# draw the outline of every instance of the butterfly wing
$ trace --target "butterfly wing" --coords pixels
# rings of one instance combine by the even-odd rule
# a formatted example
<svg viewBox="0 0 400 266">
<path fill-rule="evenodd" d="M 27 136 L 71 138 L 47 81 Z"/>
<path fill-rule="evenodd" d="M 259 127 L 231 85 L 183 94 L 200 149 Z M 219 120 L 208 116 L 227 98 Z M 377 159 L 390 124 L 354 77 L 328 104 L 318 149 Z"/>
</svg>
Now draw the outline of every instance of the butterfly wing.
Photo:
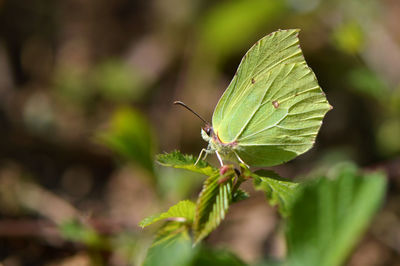
<svg viewBox="0 0 400 266">
<path fill-rule="evenodd" d="M 267 75 L 269 79 L 261 82 L 268 84 L 268 92 L 265 98 L 256 105 L 255 111 L 251 117 L 247 120 L 242 131 L 238 134 L 237 138 L 238 148 L 237 153 L 247 164 L 255 166 L 271 166 L 285 162 L 307 151 L 312 147 L 325 115 L 327 111 L 331 108 L 312 71 L 307 65 L 295 63 L 296 64 L 284 64 L 270 71 Z"/>
<path fill-rule="evenodd" d="M 302 54 L 297 36 L 299 30 L 288 30 L 275 32 L 263 38 L 252 47 L 243 58 L 236 75 L 216 106 L 213 116 L 213 128 L 222 142 L 226 143 L 237 142 L 235 150 L 243 161 L 250 165 L 257 166 L 272 166 L 289 160 L 306 151 L 312 147 L 324 116 L 330 107 L 311 69 L 307 66 Z"/>
</svg>

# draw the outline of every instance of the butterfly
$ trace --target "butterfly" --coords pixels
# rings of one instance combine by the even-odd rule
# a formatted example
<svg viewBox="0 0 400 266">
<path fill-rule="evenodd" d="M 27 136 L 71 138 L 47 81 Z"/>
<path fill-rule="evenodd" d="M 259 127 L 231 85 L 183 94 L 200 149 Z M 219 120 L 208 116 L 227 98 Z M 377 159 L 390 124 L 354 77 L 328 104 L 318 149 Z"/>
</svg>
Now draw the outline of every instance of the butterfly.
<svg viewBox="0 0 400 266">
<path fill-rule="evenodd" d="M 263 167 L 272 166 L 284 163 L 309 150 L 313 145 L 325 115 L 332 107 L 328 102 L 324 93 L 320 87 L 313 72 L 306 62 L 299 44 L 298 29 L 275 31 L 259 40 L 245 54 L 232 80 L 217 104 L 214 111 L 211 125 L 191 109 L 181 102 L 177 101 L 174 103 L 182 105 L 194 113 L 205 122 L 205 126 L 201 129 L 201 135 L 204 140 L 209 143 L 207 149 L 202 149 L 199 156 L 199 161 L 203 154 L 216 154 L 222 167 L 225 161 L 239 162 L 247 166 L 258 166 Z"/>
</svg>

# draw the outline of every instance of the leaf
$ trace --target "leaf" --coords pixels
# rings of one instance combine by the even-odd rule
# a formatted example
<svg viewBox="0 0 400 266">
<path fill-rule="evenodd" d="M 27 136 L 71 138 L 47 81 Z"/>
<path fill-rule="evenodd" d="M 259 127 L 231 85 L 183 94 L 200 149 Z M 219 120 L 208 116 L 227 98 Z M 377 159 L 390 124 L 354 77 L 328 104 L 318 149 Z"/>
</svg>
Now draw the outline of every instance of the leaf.
<svg viewBox="0 0 400 266">
<path fill-rule="evenodd" d="M 146 169 L 152 172 L 153 170 L 153 159 L 155 147 L 155 141 L 153 132 L 150 125 L 147 120 L 142 114 L 131 108 L 124 107 L 124 108 L 119 109 L 113 114 L 109 128 L 105 131 L 97 134 L 97 139 L 114 152 L 128 160 L 134 161 Z"/>
<path fill-rule="evenodd" d="M 143 228 L 156 222 L 162 220 L 166 219 L 170 219 L 178 222 L 190 224 L 193 220 L 195 215 L 195 207 L 196 207 L 194 203 L 188 200 L 178 202 L 175 206 L 170 207 L 168 211 L 160 214 L 148 217 L 142 220 L 139 224 L 142 228 Z"/>
<path fill-rule="evenodd" d="M 105 249 L 109 249 L 109 244 L 108 240 L 104 237 L 100 235 L 91 227 L 76 220 L 69 220 L 62 223 L 59 228 L 61 235 L 66 239 L 76 242 L 82 243 L 90 247 Z"/>
<path fill-rule="evenodd" d="M 156 237 L 153 242 L 152 245 L 153 247 L 161 244 L 170 243 L 173 241 L 182 240 L 186 241 L 187 240 L 191 241 L 189 235 L 188 226 L 179 222 L 174 221 L 170 221 L 166 223 L 158 230 Z"/>
<path fill-rule="evenodd" d="M 389 97 L 394 97 L 389 93 L 390 89 L 382 78 L 376 73 L 365 67 L 360 67 L 356 68 L 349 69 L 348 76 L 348 81 L 351 87 L 363 95 L 370 97 L 382 102 L 387 102 Z"/>
<path fill-rule="evenodd" d="M 204 181 L 204 175 L 194 172 L 187 171 L 170 167 L 157 167 L 157 191 L 161 198 L 167 198 L 177 202 L 181 199 L 189 198 L 198 191 Z"/>
<path fill-rule="evenodd" d="M 322 266 L 333 265 L 342 265 L 366 228 L 383 199 L 386 183 L 384 175 L 380 173 L 358 174 L 356 167 L 345 165 L 330 173 L 331 178 L 323 177 L 308 183 L 300 191 L 299 196 L 293 204 L 291 215 L 287 221 L 286 236 L 288 251 L 288 265 L 318 265 Z"/>
<path fill-rule="evenodd" d="M 159 232 L 155 241 L 149 250 L 145 260 L 144 265 L 158 265 L 162 266 L 169 265 L 173 266 L 177 265 L 182 266 L 204 265 L 235 266 L 242 266 L 247 265 L 236 256 L 228 251 L 214 248 L 212 249 L 200 245 L 193 247 L 186 227 L 181 224 L 174 222 L 169 222 Z"/>
<path fill-rule="evenodd" d="M 210 176 L 215 174 L 219 170 L 209 165 L 205 160 L 201 160 L 195 165 L 197 159 L 191 155 L 187 155 L 183 154 L 176 150 L 170 153 L 161 154 L 157 155 L 157 162 L 162 165 L 165 166 L 177 168 L 184 169 L 195 172 Z"/>
<path fill-rule="evenodd" d="M 249 194 L 245 191 L 241 189 L 237 189 L 234 193 L 233 195 L 232 202 L 235 203 L 240 201 L 245 200 L 249 198 Z"/>
<path fill-rule="evenodd" d="M 196 206 L 196 211 L 193 225 L 194 233 L 194 244 L 198 243 L 219 225 L 224 218 L 227 211 L 232 200 L 232 181 L 235 174 L 233 170 L 229 170 L 222 178 L 218 172 L 208 178 L 204 183 L 203 188 L 199 196 Z M 226 180 L 221 184 L 220 180 Z"/>
<path fill-rule="evenodd" d="M 191 265 L 202 266 L 216 265 L 221 266 L 245 266 L 246 264 L 239 258 L 232 253 L 226 250 L 213 248 L 213 249 L 205 247 L 207 246 L 202 245 L 198 250 L 193 260 L 193 264 Z"/>
<path fill-rule="evenodd" d="M 153 243 L 148 252 L 143 265 L 164 265 L 168 266 L 169 265 L 173 266 L 178 265 L 189 265 L 193 255 L 192 245 L 187 226 L 181 223 L 175 222 L 167 222 L 158 232 L 156 238 Z"/>
<path fill-rule="evenodd" d="M 284 216 L 288 216 L 291 204 L 293 203 L 298 186 L 298 183 L 293 182 L 286 180 L 284 180 L 278 175 L 275 172 L 266 170 L 258 171 L 257 174 L 250 171 L 246 169 L 245 175 L 251 176 L 253 179 L 253 184 L 256 190 L 260 190 L 265 192 L 267 199 L 272 206 L 277 205 L 280 213 Z"/>
<path fill-rule="evenodd" d="M 91 71 L 90 80 L 92 84 L 105 99 L 117 102 L 129 102 L 133 100 L 137 100 L 141 98 L 148 87 L 146 85 L 146 79 L 139 69 L 132 69 L 135 67 L 125 63 L 123 60 L 112 59 L 108 59 L 96 65 Z"/>
</svg>

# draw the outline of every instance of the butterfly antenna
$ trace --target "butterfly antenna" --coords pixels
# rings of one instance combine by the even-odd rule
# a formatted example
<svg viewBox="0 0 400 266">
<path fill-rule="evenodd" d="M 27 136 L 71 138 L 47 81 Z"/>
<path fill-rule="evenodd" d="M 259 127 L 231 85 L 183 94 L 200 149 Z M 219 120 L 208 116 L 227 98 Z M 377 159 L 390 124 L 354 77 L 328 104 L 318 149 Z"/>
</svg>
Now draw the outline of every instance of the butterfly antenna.
<svg viewBox="0 0 400 266">
<path fill-rule="evenodd" d="M 180 105 L 182 106 L 191 112 L 204 122 L 205 124 L 209 125 L 211 124 L 204 119 L 196 112 L 185 104 L 183 102 L 179 101 L 174 101 L 174 103 L 172 104 L 176 105 Z"/>
</svg>

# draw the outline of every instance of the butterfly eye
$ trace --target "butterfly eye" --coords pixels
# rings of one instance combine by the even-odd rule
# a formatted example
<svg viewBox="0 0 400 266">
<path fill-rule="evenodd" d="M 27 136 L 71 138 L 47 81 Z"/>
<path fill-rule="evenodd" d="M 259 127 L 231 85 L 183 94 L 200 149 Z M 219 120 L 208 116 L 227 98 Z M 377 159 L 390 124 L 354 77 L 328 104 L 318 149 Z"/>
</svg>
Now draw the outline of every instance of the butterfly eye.
<svg viewBox="0 0 400 266">
<path fill-rule="evenodd" d="M 205 127 L 204 130 L 208 136 L 211 136 L 212 130 L 212 128 L 210 127 Z"/>
</svg>

